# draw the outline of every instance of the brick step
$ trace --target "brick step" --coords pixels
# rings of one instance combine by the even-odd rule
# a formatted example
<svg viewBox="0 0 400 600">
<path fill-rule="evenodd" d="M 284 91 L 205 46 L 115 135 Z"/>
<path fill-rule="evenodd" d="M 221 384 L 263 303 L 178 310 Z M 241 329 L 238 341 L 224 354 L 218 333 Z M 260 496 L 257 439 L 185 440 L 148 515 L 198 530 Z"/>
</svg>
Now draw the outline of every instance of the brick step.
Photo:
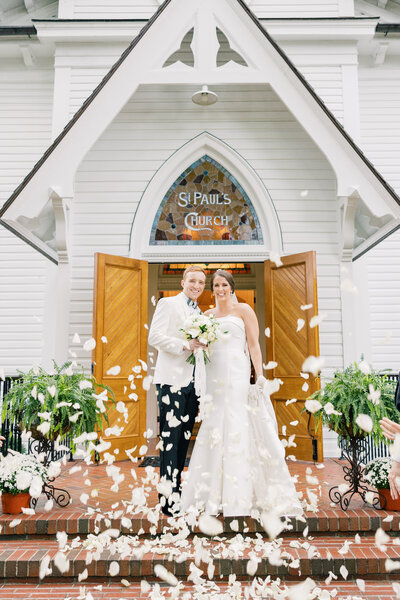
<svg viewBox="0 0 400 600">
<path fill-rule="evenodd" d="M 343 565 L 351 577 L 374 579 L 387 576 L 385 559 L 400 560 L 400 546 L 394 544 L 395 536 L 390 539 L 385 553 L 376 547 L 374 535 L 361 537 L 358 543 L 346 537 L 321 536 L 306 539 L 299 537 L 286 538 L 270 543 L 260 537 L 246 539 L 247 547 L 242 549 L 240 539 L 234 538 L 225 540 L 217 539 L 170 540 L 169 545 L 158 538 L 144 540 L 137 544 L 137 538 L 131 538 L 132 544 L 123 546 L 121 538 L 117 541 L 119 550 L 117 554 L 116 546 L 102 551 L 98 558 L 93 555 L 95 550 L 87 546 L 88 540 L 67 551 L 66 556 L 71 562 L 68 573 L 61 574 L 52 562 L 58 548 L 57 542 L 48 540 L 26 540 L 22 546 L 18 539 L 0 543 L 0 577 L 10 579 L 31 579 L 39 582 L 39 571 L 41 562 L 46 556 L 50 556 L 52 571 L 45 579 L 74 580 L 87 568 L 88 579 L 108 578 L 111 562 L 118 561 L 120 568 L 118 576 L 136 579 L 155 577 L 154 568 L 160 563 L 180 580 L 186 581 L 191 572 L 195 557 L 201 561 L 198 565 L 205 575 L 223 580 L 234 574 L 240 578 L 247 579 L 247 565 L 250 555 L 260 559 L 255 575 L 262 577 L 269 575 L 292 579 L 303 579 L 308 576 L 326 578 L 331 571 L 340 577 L 340 569 Z M 400 569 L 389 573 L 392 580 L 400 580 Z M 212 557 L 214 573 L 207 572 L 210 560 L 206 557 Z M 87 562 L 89 552 L 92 560 Z M 342 553 L 347 545 L 349 550 Z M 279 565 L 279 559 L 285 561 Z"/>
<path fill-rule="evenodd" d="M 0 600 L 46 600 L 63 600 L 68 597 L 72 600 L 76 600 L 83 597 L 80 592 L 81 585 L 72 583 L 46 583 L 38 584 L 13 582 L 0 584 Z M 94 583 L 85 584 L 85 593 L 90 592 L 94 600 L 142 600 L 149 597 L 147 593 L 140 592 L 140 584 L 133 582 L 129 587 L 113 582 L 106 582 L 101 585 Z M 362 594 L 362 600 L 393 600 L 394 596 L 393 586 L 389 581 L 377 580 L 368 580 L 365 584 L 365 590 Z M 322 581 L 315 582 L 322 589 L 331 592 L 337 590 L 336 600 L 351 600 L 354 596 L 360 600 L 360 590 L 355 582 L 335 582 L 327 585 Z M 226 593 L 230 587 L 224 582 L 215 584 L 215 592 Z M 185 583 L 182 593 L 187 592 L 193 593 L 195 589 L 191 583 Z M 243 590 L 249 585 L 245 582 L 242 586 Z M 288 582 L 288 588 L 296 584 Z M 150 585 L 154 586 L 154 582 L 150 581 Z"/>
<path fill-rule="evenodd" d="M 106 519 L 96 520 L 96 516 L 89 516 L 83 511 L 65 511 L 61 509 L 50 514 L 40 513 L 31 516 L 23 515 L 0 515 L 0 540 L 15 538 L 25 539 L 35 536 L 53 536 L 58 532 L 67 532 L 69 536 L 77 535 L 84 536 L 91 533 L 96 533 L 96 525 L 103 531 L 111 527 L 119 530 L 124 533 L 138 534 L 138 532 L 150 533 L 151 525 L 146 517 L 128 515 L 132 523 L 132 527 L 128 528 L 122 526 L 120 518 L 109 518 L 106 514 Z M 306 522 L 293 521 L 293 530 L 281 535 L 290 535 L 295 532 L 301 534 L 307 525 L 310 534 L 319 535 L 331 534 L 336 535 L 353 535 L 357 533 L 363 534 L 376 531 L 379 526 L 386 531 L 400 531 L 400 514 L 390 512 L 367 509 L 350 510 L 346 512 L 337 509 L 321 510 L 316 513 L 306 513 Z M 238 531 L 246 535 L 253 533 L 264 533 L 260 523 L 250 518 L 238 518 Z M 224 535 L 232 534 L 231 522 L 236 519 L 220 517 L 223 524 Z M 160 518 L 156 526 L 156 534 L 162 533 L 169 524 L 168 518 Z M 386 521 L 388 517 L 393 520 Z"/>
<path fill-rule="evenodd" d="M 81 585 L 72 583 L 45 583 L 39 584 L 12 582 L 0 585 L 0 600 L 47 600 L 62 600 L 69 598 L 76 600 L 85 596 L 81 596 Z M 85 584 L 85 594 L 90 592 L 94 600 L 142 600 L 149 597 L 147 593 L 141 592 L 140 584 L 134 582 L 128 587 L 116 582 L 106 582 L 101 585 L 94 583 Z M 377 580 L 367 580 L 365 584 L 365 590 L 362 594 L 362 600 L 393 600 L 394 596 L 393 586 L 389 581 Z M 336 600 L 350 600 L 354 597 L 360 599 L 360 590 L 355 582 L 335 582 L 327 585 L 323 581 L 315 583 L 332 594 L 333 590 L 337 591 Z M 213 596 L 209 597 L 215 597 L 215 592 L 226 593 L 230 587 L 225 583 L 216 583 Z M 195 589 L 193 585 L 185 582 L 182 593 L 187 592 L 193 593 Z M 296 584 L 288 582 L 288 588 Z M 242 586 L 243 590 L 249 585 L 244 583 Z M 150 585 L 154 586 L 154 582 L 150 581 Z M 285 587 L 281 584 L 281 588 Z"/>
</svg>

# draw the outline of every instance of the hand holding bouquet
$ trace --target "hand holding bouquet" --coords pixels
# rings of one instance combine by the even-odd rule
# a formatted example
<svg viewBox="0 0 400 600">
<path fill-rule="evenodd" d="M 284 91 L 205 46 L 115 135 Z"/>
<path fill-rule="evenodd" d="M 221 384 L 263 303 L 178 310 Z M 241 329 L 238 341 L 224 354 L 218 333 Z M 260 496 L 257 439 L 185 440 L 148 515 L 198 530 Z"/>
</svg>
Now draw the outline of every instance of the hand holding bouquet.
<svg viewBox="0 0 400 600">
<path fill-rule="evenodd" d="M 205 363 L 210 361 L 209 349 L 211 344 L 217 340 L 219 336 L 220 328 L 218 321 L 212 315 L 209 317 L 202 314 L 193 314 L 185 320 L 184 324 L 180 331 L 188 341 L 195 339 L 201 344 L 208 347 L 202 350 Z M 196 350 L 187 358 L 187 362 L 194 364 L 196 363 Z"/>
</svg>

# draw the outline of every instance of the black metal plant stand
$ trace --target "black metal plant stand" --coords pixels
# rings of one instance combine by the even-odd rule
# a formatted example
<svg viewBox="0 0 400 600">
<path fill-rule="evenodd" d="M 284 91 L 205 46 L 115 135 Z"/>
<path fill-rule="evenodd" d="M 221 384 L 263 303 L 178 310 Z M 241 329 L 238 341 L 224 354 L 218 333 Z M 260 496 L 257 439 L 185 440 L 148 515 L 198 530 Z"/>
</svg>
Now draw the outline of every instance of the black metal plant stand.
<svg viewBox="0 0 400 600">
<path fill-rule="evenodd" d="M 357 494 L 366 502 L 366 495 L 368 491 L 375 495 L 372 505 L 376 509 L 385 508 L 386 503 L 386 499 L 381 493 L 369 488 L 368 483 L 363 476 L 363 464 L 368 454 L 368 443 L 366 437 L 351 437 L 350 440 L 343 440 L 342 452 L 349 465 L 343 465 L 344 479 L 351 486 L 343 493 L 339 492 L 339 486 L 332 487 L 329 492 L 329 497 L 332 502 L 339 505 L 342 510 L 347 510 L 353 496 Z"/>
<path fill-rule="evenodd" d="M 53 500 L 59 507 L 65 507 L 69 505 L 71 501 L 71 497 L 68 491 L 62 488 L 58 488 L 53 485 L 55 479 L 54 477 L 47 480 L 42 489 L 42 493 L 45 494 L 48 500 Z M 46 467 L 53 461 L 58 459 L 58 454 L 54 448 L 54 442 L 49 440 L 46 437 L 41 439 L 35 439 L 30 441 L 30 452 L 33 450 L 39 454 L 44 454 L 44 458 L 43 465 Z M 35 509 L 39 498 L 32 498 L 31 503 L 33 508 Z"/>
</svg>

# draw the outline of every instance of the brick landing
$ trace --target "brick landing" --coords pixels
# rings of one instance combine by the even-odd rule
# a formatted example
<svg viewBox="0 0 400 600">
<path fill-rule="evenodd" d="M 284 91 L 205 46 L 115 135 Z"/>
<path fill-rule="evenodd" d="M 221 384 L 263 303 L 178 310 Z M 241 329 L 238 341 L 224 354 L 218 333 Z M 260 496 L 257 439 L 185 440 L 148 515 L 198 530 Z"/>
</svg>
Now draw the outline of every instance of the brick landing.
<svg viewBox="0 0 400 600">
<path fill-rule="evenodd" d="M 128 461 L 117 463 L 124 478 L 117 492 L 111 491 L 113 481 L 107 475 L 105 465 L 92 465 L 88 467 L 81 460 L 66 465 L 56 482 L 57 486 L 69 490 L 73 502 L 66 508 L 53 507 L 49 512 L 44 512 L 45 498 L 40 499 L 35 516 L 19 515 L 21 522 L 10 527 L 16 517 L 0 514 L 0 541 L 11 536 L 20 536 L 25 537 L 54 535 L 59 531 L 65 531 L 71 535 L 84 535 L 95 532 L 95 516 L 88 516 L 88 507 L 110 518 L 112 526 L 128 534 L 128 530 L 122 528 L 118 511 L 124 509 L 124 500 L 130 500 L 133 488 L 139 486 L 146 475 L 145 470 Z M 318 496 L 318 513 L 310 512 L 306 514 L 309 532 L 313 534 L 338 533 L 350 533 L 374 531 L 380 526 L 384 529 L 398 532 L 400 527 L 400 515 L 374 509 L 355 498 L 346 512 L 331 506 L 328 494 L 330 487 L 343 483 L 342 462 L 336 459 L 327 459 L 324 468 L 320 469 L 310 463 L 289 461 L 288 465 L 292 475 L 297 477 L 297 490 L 306 494 L 307 487 Z M 129 532 L 135 534 L 142 528 L 149 533 L 149 523 L 139 515 L 130 515 L 132 526 Z M 90 494 L 93 489 L 97 490 L 98 496 L 88 500 L 87 507 L 80 499 L 82 493 Z M 148 506 L 155 506 L 157 502 L 157 495 L 154 489 L 148 494 Z M 249 532 L 261 531 L 259 525 L 248 519 L 246 524 Z M 231 532 L 228 519 L 224 519 L 224 533 Z M 164 520 L 157 523 L 157 532 L 160 533 L 165 525 Z M 309 484 L 306 479 L 310 476 L 318 479 L 318 483 Z M 301 532 L 305 525 L 298 522 L 295 531 Z M 101 521 L 100 529 L 110 527 Z M 132 476 L 132 468 L 137 480 Z M 392 521 L 384 521 L 388 516 Z"/>
</svg>

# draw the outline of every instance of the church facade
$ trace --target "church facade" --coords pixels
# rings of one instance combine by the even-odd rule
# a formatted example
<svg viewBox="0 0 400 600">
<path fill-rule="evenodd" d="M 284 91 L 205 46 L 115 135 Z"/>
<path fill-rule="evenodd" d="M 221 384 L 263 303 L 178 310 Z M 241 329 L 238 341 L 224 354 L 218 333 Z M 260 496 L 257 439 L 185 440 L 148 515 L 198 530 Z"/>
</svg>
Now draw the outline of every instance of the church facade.
<svg viewBox="0 0 400 600">
<path fill-rule="evenodd" d="M 225 264 L 237 275 L 239 297 L 253 304 L 259 318 L 265 363 L 278 364 L 271 373 L 285 382 L 279 422 L 285 424 L 297 417 L 283 401 L 296 396 L 302 402 L 318 383 L 299 376 L 304 357 L 319 353 L 324 359 L 323 378 L 363 356 L 377 369 L 400 369 L 400 94 L 400 2 L 367 0 L 279 1 L 209 0 L 98 0 L 4 0 L 0 23 L 1 194 L 0 273 L 2 287 L 0 364 L 9 376 L 36 363 L 46 366 L 74 358 L 104 382 L 109 368 L 121 365 L 121 376 L 111 378 L 122 398 L 132 366 L 142 359 L 152 366 L 145 334 L 158 297 L 177 292 L 184 264 L 203 263 L 208 271 Z M 131 428 L 156 427 L 155 399 L 150 391 L 138 398 L 144 409 L 132 419 Z M 335 453 L 335 440 L 324 434 L 325 454 Z M 92 357 L 83 344 L 93 335 L 98 342 Z M 132 397 L 132 415 L 139 400 Z"/>
</svg>

